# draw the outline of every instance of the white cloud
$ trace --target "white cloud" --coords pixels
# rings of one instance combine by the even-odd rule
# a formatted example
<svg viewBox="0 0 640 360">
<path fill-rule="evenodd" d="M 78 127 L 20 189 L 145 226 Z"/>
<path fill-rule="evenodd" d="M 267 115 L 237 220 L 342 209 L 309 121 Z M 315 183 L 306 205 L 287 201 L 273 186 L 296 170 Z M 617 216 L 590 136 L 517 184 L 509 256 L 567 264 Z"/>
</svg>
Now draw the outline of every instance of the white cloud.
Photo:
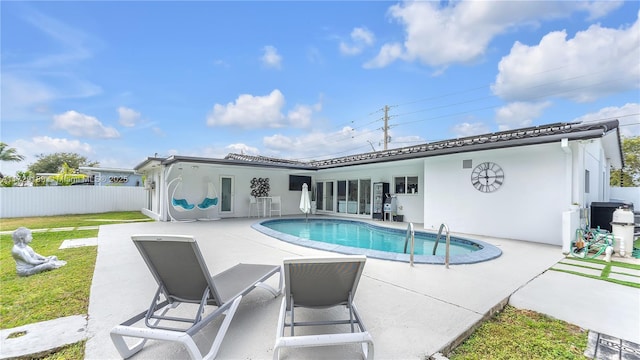
<svg viewBox="0 0 640 360">
<path fill-rule="evenodd" d="M 455 137 L 459 138 L 488 133 L 490 132 L 489 127 L 485 124 L 481 122 L 470 123 L 468 122 L 462 122 L 464 123 L 457 124 L 453 126 L 452 131 L 455 135 Z"/>
<path fill-rule="evenodd" d="M 237 143 L 235 144 L 231 144 L 226 147 L 227 150 L 231 153 L 237 153 L 251 155 L 256 155 L 260 154 L 258 148 L 249 146 L 245 144 L 241 143 Z"/>
<path fill-rule="evenodd" d="M 375 41 L 375 35 L 369 30 L 363 27 L 355 27 L 350 34 L 351 42 L 349 43 L 342 40 L 339 45 L 340 52 L 344 55 L 348 55 L 350 56 L 359 54 L 363 51 L 365 47 L 372 46 Z"/>
<path fill-rule="evenodd" d="M 551 102 L 545 102 L 534 103 L 518 102 L 510 103 L 496 110 L 496 120 L 499 130 L 502 131 L 518 128 L 526 127 L 530 125 L 534 119 L 540 117 L 544 109 L 550 106 Z"/>
<path fill-rule="evenodd" d="M 368 69 L 373 68 L 379 68 L 384 67 L 388 65 L 397 59 L 403 57 L 403 48 L 401 44 L 396 43 L 394 44 L 387 44 L 383 45 L 380 51 L 377 56 L 373 59 L 365 63 L 363 67 Z"/>
<path fill-rule="evenodd" d="M 507 56 L 503 57 L 499 64 L 499 73 L 492 87 L 495 94 L 509 101 L 518 100 L 522 101 L 553 97 L 561 97 L 581 102 L 591 101 L 609 94 L 638 88 L 640 81 L 640 68 L 638 64 L 640 57 L 640 19 L 630 27 L 617 29 L 604 28 L 599 25 L 592 25 L 587 30 L 577 33 L 573 39 L 568 39 L 565 31 L 552 32 L 543 37 L 538 45 L 529 46 L 516 42 Z"/>
<path fill-rule="evenodd" d="M 133 127 L 137 125 L 141 118 L 141 114 L 133 109 L 121 106 L 117 109 L 119 116 L 118 122 L 123 126 L 128 127 Z"/>
<path fill-rule="evenodd" d="M 284 117 L 281 112 L 285 102 L 284 96 L 279 90 L 275 89 L 269 95 L 263 96 L 255 96 L 248 94 L 243 94 L 238 97 L 234 103 L 229 103 L 226 105 L 215 104 L 213 109 L 207 117 L 207 125 L 212 126 L 238 126 L 244 128 L 280 127 L 284 125 Z"/>
<path fill-rule="evenodd" d="M 383 45 L 378 56 L 367 63 L 365 67 L 383 67 L 396 60 L 417 61 L 429 66 L 440 67 L 455 63 L 469 63 L 475 61 L 484 55 L 492 39 L 499 35 L 519 26 L 527 26 L 541 20 L 565 17 L 576 11 L 586 11 L 590 18 L 601 16 L 621 5 L 620 2 L 606 6 L 599 5 L 595 2 L 563 1 L 452 1 L 443 6 L 442 2 L 422 1 L 400 3 L 389 8 L 390 17 L 400 23 L 405 29 L 404 43 L 393 42 Z"/>
<path fill-rule="evenodd" d="M 261 58 L 261 61 L 263 65 L 269 68 L 273 68 L 280 69 L 282 64 L 282 56 L 278 54 L 277 49 L 273 46 L 268 45 L 263 48 L 263 54 Z"/>
<path fill-rule="evenodd" d="M 284 95 L 276 88 L 269 95 L 263 96 L 255 96 L 248 94 L 243 94 L 238 97 L 235 102 L 225 105 L 215 104 L 212 111 L 207 115 L 207 126 L 238 126 L 245 129 L 266 128 L 278 128 L 290 125 L 295 127 L 304 128 L 310 126 L 313 113 L 322 110 L 321 102 L 310 106 L 308 105 L 297 104 L 284 116 L 283 111 L 285 103 Z"/>
<path fill-rule="evenodd" d="M 640 136 L 640 103 L 628 103 L 620 107 L 612 106 L 603 108 L 596 112 L 587 114 L 572 120 L 574 122 L 594 122 L 612 120 L 616 119 L 619 120 L 619 127 L 621 135 L 629 137 L 636 136 Z"/>
<path fill-rule="evenodd" d="M 87 143 L 76 140 L 71 140 L 63 138 L 54 138 L 47 136 L 39 136 L 29 140 L 19 139 L 8 144 L 10 148 L 15 148 L 17 153 L 26 157 L 22 162 L 0 162 L 0 171 L 5 175 L 9 175 L 13 176 L 17 171 L 26 171 L 29 165 L 37 161 L 36 155 L 43 154 L 48 154 L 60 152 L 76 153 L 85 156 L 93 154 L 93 148 Z"/>
<path fill-rule="evenodd" d="M 105 127 L 97 118 L 71 110 L 53 117 L 54 121 L 53 126 L 54 129 L 62 129 L 75 136 L 93 138 L 116 138 L 120 136 L 119 132 L 114 127 Z"/>
<path fill-rule="evenodd" d="M 296 105 L 293 110 L 290 110 L 287 115 L 287 118 L 293 126 L 303 128 L 305 128 L 311 125 L 311 118 L 313 111 L 311 107 L 302 105 Z"/>
<path fill-rule="evenodd" d="M 587 11 L 589 15 L 586 20 L 592 20 L 600 18 L 606 15 L 624 4 L 624 0 L 599 1 L 583 1 L 579 4 Z"/>
<path fill-rule="evenodd" d="M 357 153 L 362 153 L 371 151 L 371 147 L 367 141 L 377 143 L 381 134 L 378 130 L 374 132 L 365 130 L 357 131 L 352 128 L 347 126 L 337 131 L 328 133 L 314 131 L 300 136 L 288 136 L 281 134 L 277 134 L 263 138 L 263 144 L 268 156 L 280 157 L 290 159 L 299 159 L 305 161 L 336 157 Z"/>
</svg>

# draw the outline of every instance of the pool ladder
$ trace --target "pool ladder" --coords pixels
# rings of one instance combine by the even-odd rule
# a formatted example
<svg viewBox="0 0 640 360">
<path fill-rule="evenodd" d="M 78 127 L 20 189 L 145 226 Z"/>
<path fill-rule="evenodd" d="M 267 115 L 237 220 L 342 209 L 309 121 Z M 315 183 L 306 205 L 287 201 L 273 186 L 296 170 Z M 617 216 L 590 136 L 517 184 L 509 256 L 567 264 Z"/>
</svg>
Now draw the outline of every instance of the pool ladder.
<svg viewBox="0 0 640 360">
<path fill-rule="evenodd" d="M 445 260 L 445 264 L 446 268 L 449 268 L 450 248 L 450 232 L 448 227 L 444 222 L 440 226 L 434 245 L 432 254 L 435 255 L 436 253 L 440 238 L 442 234 L 442 229 L 446 230 L 446 239 Z M 405 240 L 404 253 L 407 253 L 407 246 L 409 242 L 409 238 L 411 240 L 410 245 L 410 266 L 413 266 L 414 260 L 415 234 L 413 223 L 409 223 L 407 229 Z"/>
</svg>

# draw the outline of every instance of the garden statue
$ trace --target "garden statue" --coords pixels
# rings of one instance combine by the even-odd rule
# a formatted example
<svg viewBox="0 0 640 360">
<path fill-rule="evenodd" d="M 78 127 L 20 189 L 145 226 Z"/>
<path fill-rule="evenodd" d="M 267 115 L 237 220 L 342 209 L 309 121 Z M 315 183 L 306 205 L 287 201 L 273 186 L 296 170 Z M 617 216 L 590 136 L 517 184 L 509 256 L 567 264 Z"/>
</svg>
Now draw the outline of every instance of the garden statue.
<svg viewBox="0 0 640 360">
<path fill-rule="evenodd" d="M 24 227 L 20 227 L 13 232 L 12 236 L 14 244 L 12 251 L 12 255 L 16 263 L 16 271 L 19 276 L 28 276 L 49 270 L 55 269 L 65 265 L 66 261 L 59 260 L 56 256 L 45 257 L 36 253 L 28 244 L 33 240 L 31 230 Z"/>
</svg>

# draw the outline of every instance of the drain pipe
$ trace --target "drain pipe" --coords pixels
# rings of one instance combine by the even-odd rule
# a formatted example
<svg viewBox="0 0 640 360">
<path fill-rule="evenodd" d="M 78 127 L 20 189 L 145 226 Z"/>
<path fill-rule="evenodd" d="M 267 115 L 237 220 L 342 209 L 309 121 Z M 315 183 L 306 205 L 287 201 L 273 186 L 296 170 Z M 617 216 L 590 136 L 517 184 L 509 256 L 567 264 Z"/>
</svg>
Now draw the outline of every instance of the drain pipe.
<svg viewBox="0 0 640 360">
<path fill-rule="evenodd" d="M 572 187 L 573 182 L 572 155 L 572 150 L 569 145 L 568 138 L 563 138 L 561 141 L 561 147 L 563 151 L 566 155 L 565 156 L 565 183 L 566 193 L 568 194 L 569 206 L 573 203 L 577 203 L 577 201 L 574 197 L 574 193 Z"/>
<path fill-rule="evenodd" d="M 565 255 L 570 253 L 571 244 L 573 240 L 573 234 L 576 228 L 573 217 L 572 204 L 576 203 L 578 202 L 574 199 L 573 184 L 573 165 L 572 156 L 573 154 L 567 137 L 566 138 L 561 139 L 561 147 L 565 155 L 565 187 L 567 196 L 568 210 L 563 211 L 562 216 L 562 251 Z"/>
</svg>

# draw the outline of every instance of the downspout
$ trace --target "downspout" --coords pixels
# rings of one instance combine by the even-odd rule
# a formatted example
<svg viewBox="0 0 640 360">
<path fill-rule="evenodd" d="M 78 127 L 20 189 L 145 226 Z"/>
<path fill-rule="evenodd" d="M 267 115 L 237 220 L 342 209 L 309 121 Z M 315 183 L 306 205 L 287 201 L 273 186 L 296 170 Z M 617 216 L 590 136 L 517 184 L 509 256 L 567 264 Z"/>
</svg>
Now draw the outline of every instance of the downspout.
<svg viewBox="0 0 640 360">
<path fill-rule="evenodd" d="M 161 170 L 161 176 L 162 190 L 160 193 L 161 198 L 160 205 L 161 203 L 160 215 L 161 221 L 170 221 L 169 214 L 169 201 L 168 197 L 169 191 L 168 186 L 169 186 L 168 182 L 168 178 L 174 164 L 169 165 L 168 167 L 164 165 L 161 165 L 165 168 Z"/>
<path fill-rule="evenodd" d="M 565 200 L 564 202 L 566 205 L 565 209 L 562 213 L 562 250 L 563 254 L 570 254 L 571 245 L 574 240 L 574 232 L 579 222 L 580 214 L 579 216 L 580 209 L 577 210 L 571 205 L 577 202 L 573 196 L 573 155 L 570 147 L 568 138 L 563 138 L 561 141 L 561 147 L 565 155 Z"/>
<path fill-rule="evenodd" d="M 567 198 L 565 202 L 567 205 L 569 209 L 571 204 L 578 203 L 577 199 L 574 198 L 573 183 L 573 170 L 572 151 L 569 142 L 568 138 L 562 138 L 561 141 L 561 147 L 565 154 L 565 182 L 566 196 Z"/>
</svg>

